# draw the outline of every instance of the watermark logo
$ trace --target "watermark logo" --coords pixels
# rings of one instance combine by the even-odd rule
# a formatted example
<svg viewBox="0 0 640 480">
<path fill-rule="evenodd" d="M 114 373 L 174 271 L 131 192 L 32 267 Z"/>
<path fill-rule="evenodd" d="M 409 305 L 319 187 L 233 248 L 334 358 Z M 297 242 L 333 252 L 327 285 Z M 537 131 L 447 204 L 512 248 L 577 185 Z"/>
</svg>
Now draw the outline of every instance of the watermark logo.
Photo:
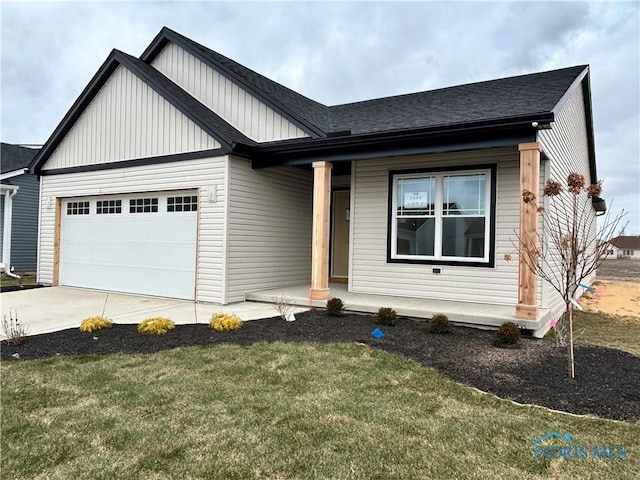
<svg viewBox="0 0 640 480">
<path fill-rule="evenodd" d="M 585 445 L 577 443 L 570 433 L 563 435 L 556 432 L 550 432 L 532 441 L 534 461 L 546 459 L 558 459 L 562 458 L 568 460 L 600 459 L 603 460 L 623 460 L 628 457 L 626 445 L 611 445 L 607 444 L 599 445 Z"/>
</svg>

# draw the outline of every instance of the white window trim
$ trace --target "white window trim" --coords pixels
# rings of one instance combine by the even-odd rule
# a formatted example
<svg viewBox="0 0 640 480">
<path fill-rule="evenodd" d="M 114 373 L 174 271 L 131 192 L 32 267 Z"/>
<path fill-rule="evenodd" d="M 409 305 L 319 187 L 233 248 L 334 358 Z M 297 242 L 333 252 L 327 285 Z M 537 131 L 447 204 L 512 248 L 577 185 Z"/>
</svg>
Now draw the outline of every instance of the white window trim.
<svg viewBox="0 0 640 480">
<path fill-rule="evenodd" d="M 448 170 L 428 171 L 413 173 L 394 173 L 392 177 L 391 214 L 391 259 L 396 260 L 446 262 L 465 264 L 472 263 L 490 264 L 491 242 L 492 206 L 491 202 L 492 194 L 492 173 L 491 168 L 484 168 L 476 169 L 472 168 L 463 170 Z M 443 176 L 472 175 L 475 174 L 485 174 L 485 215 L 478 218 L 485 218 L 485 232 L 484 257 L 455 257 L 442 255 L 443 193 Z M 417 215 L 415 218 L 435 218 L 434 256 L 421 255 L 403 255 L 397 254 L 397 197 L 397 179 L 414 178 L 424 178 L 427 177 L 436 177 L 435 208 L 434 217 L 421 216 Z M 414 218 L 413 216 L 405 216 L 401 218 Z"/>
</svg>

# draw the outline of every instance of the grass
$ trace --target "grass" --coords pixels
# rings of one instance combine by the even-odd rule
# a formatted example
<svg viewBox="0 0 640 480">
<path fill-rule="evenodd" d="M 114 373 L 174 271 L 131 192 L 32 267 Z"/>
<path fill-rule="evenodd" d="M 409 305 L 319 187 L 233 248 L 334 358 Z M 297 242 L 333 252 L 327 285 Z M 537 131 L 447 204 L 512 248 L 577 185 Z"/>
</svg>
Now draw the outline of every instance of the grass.
<svg viewBox="0 0 640 480">
<path fill-rule="evenodd" d="M 636 479 L 640 474 L 640 425 L 593 418 L 581 418 L 515 404 L 479 392 L 446 379 L 412 361 L 361 345 L 330 345 L 274 343 L 243 347 L 231 345 L 183 348 L 146 355 L 81 356 L 1 364 L 2 409 L 2 478 L 63 479 L 241 479 L 264 478 L 279 479 L 598 478 Z M 549 460 L 534 462 L 531 441 L 551 431 L 570 433 L 580 445 L 627 445 L 627 460 Z"/>
<path fill-rule="evenodd" d="M 23 273 L 17 272 L 15 273 L 21 277 L 21 279 L 11 277 L 5 273 L 0 273 L 0 286 L 5 287 L 23 285 L 36 285 L 36 274 L 32 272 Z"/>
<path fill-rule="evenodd" d="M 624 317 L 599 313 L 591 313 L 574 311 L 574 331 L 579 334 L 576 340 L 578 342 L 601 345 L 626 351 L 640 357 L 640 319 L 629 317 Z"/>
</svg>

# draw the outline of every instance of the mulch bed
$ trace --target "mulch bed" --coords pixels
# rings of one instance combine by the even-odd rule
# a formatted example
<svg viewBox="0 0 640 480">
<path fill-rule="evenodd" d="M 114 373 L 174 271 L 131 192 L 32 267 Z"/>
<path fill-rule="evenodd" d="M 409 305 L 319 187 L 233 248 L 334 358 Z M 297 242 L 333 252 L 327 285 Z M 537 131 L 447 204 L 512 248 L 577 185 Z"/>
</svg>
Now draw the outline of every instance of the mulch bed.
<svg viewBox="0 0 640 480">
<path fill-rule="evenodd" d="M 359 342 L 413 359 L 426 366 L 432 367 L 449 378 L 516 402 L 541 405 L 550 408 L 578 414 L 591 414 L 612 419 L 631 421 L 640 421 L 640 357 L 614 349 L 588 345 L 575 345 L 576 379 L 567 377 L 566 349 L 556 347 L 553 341 L 524 338 L 519 349 L 505 349 L 494 346 L 494 333 L 485 330 L 457 327 L 452 334 L 437 335 L 428 333 L 427 322 L 402 317 L 394 328 L 376 325 L 372 316 L 349 314 L 334 318 L 316 310 L 298 314 L 296 322 L 286 322 L 278 317 L 248 322 L 240 330 L 222 333 L 213 331 L 205 324 L 179 325 L 165 336 L 149 336 L 137 334 L 136 325 L 119 325 L 90 334 L 73 329 L 28 337 L 23 345 L 15 346 L 2 342 L 1 361 L 17 361 L 15 354 L 22 360 L 65 355 L 127 353 L 147 353 L 183 346 L 228 343 L 248 345 L 258 342 L 291 341 L 334 342 Z M 380 339 L 374 338 L 371 333 L 378 326 L 386 335 Z"/>
<path fill-rule="evenodd" d="M 43 288 L 44 286 L 45 285 L 33 284 L 30 284 L 26 285 L 16 285 L 2 286 L 0 290 L 3 292 L 1 293 L 33 289 L 39 288 Z"/>
</svg>

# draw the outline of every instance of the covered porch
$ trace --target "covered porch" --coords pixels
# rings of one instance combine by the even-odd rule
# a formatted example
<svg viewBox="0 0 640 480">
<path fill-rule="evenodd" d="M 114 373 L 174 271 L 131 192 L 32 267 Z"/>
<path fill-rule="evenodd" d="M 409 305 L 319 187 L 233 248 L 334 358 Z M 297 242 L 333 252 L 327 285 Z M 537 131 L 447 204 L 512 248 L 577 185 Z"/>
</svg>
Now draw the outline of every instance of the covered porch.
<svg viewBox="0 0 640 480">
<path fill-rule="evenodd" d="M 450 321 L 457 325 L 472 326 L 480 328 L 496 328 L 506 322 L 513 322 L 525 329 L 532 331 L 534 336 L 541 337 L 547 332 L 551 311 L 544 309 L 539 309 L 539 318 L 535 321 L 518 319 L 513 306 L 448 301 L 385 295 L 378 295 L 348 292 L 347 285 L 343 283 L 330 283 L 331 296 L 342 299 L 345 304 L 345 309 L 352 312 L 375 313 L 381 307 L 389 307 L 395 310 L 398 315 L 419 318 L 427 319 L 438 313 L 447 315 Z M 272 303 L 284 302 L 289 304 L 307 307 L 323 307 L 327 304 L 325 299 L 309 299 L 310 285 L 297 285 L 275 289 L 246 293 L 246 300 L 250 301 Z"/>
</svg>

